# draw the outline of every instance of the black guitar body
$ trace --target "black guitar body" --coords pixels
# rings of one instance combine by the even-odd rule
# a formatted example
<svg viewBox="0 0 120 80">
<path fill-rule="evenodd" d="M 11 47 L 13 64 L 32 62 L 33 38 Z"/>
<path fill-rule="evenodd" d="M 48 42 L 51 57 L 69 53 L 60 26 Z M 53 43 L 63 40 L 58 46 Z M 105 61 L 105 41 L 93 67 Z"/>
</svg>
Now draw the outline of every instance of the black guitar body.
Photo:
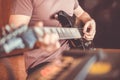
<svg viewBox="0 0 120 80">
<path fill-rule="evenodd" d="M 57 18 L 53 17 L 56 19 L 60 22 L 63 27 L 77 27 L 75 25 L 76 18 L 73 14 L 73 16 L 69 16 L 66 12 L 62 11 L 60 11 L 55 14 L 56 15 L 57 13 Z M 85 49 L 90 50 L 91 50 L 95 47 L 93 47 L 93 42 L 92 41 L 88 41 L 83 38 L 79 38 L 81 39 L 71 39 L 69 40 L 69 44 L 72 49 L 80 49 L 87 50 Z M 79 26 L 77 26 L 78 29 L 79 27 L 79 31 L 81 35 L 82 37 L 83 35 L 82 28 L 79 24 Z"/>
</svg>

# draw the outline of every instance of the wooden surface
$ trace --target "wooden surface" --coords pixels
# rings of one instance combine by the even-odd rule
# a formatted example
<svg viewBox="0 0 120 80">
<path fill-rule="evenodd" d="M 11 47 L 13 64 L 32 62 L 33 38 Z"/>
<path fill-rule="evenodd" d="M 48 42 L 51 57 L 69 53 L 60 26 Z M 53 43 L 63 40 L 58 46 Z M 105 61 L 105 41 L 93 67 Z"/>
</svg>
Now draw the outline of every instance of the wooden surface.
<svg viewBox="0 0 120 80">
<path fill-rule="evenodd" d="M 0 58 L 0 80 L 9 80 L 8 77 L 9 79 L 8 73 L 9 71 L 7 69 L 9 68 L 11 74 L 13 73 L 13 74 L 15 78 L 15 80 L 26 80 L 26 77 L 27 75 L 25 71 L 25 65 L 24 58 L 23 54 L 20 54 L 16 55 L 8 57 Z M 100 52 L 103 51 L 103 54 L 105 50 L 105 53 L 111 53 L 109 54 L 113 53 L 112 54 L 118 53 L 119 54 L 120 53 L 120 49 L 96 49 Z M 80 53 L 80 51 L 78 50 L 74 50 L 76 51 L 73 50 L 68 52 L 71 53 L 69 52 L 73 53 L 72 52 L 76 53 Z M 6 67 L 7 65 L 8 67 L 8 68 Z"/>
<path fill-rule="evenodd" d="M 11 69 L 15 77 L 15 80 L 25 80 L 26 78 L 25 66 L 24 59 L 23 55 L 16 55 L 18 56 L 14 56 L 3 58 L 2 60 L 0 57 L 0 80 L 11 80 L 7 78 L 10 76 L 8 76 L 8 72 L 7 67 L 7 65 L 9 69 L 10 68 L 9 70 L 11 71 Z M 1 27 L 3 27 L 7 24 L 8 24 L 9 17 L 10 13 L 10 9 L 12 2 L 12 0 L 0 0 L 0 33 L 1 31 Z M 9 64 L 11 65 L 8 65 Z"/>
<path fill-rule="evenodd" d="M 2 25 L 2 9 L 1 4 L 2 0 L 0 0 L 0 28 Z"/>
<path fill-rule="evenodd" d="M 7 78 L 9 78 L 8 71 L 7 69 L 9 68 L 11 75 L 13 72 L 13 74 L 15 78 L 15 80 L 26 80 L 26 75 L 27 77 L 25 70 L 25 66 L 24 59 L 23 55 L 19 55 L 15 56 L 3 58 L 0 59 L 0 71 L 1 69 L 0 74 L 0 80 L 11 80 Z"/>
<path fill-rule="evenodd" d="M 0 27 L 4 26 L 4 25 L 8 24 L 9 17 L 10 13 L 11 3 L 12 5 L 12 0 L 0 0 Z"/>
<path fill-rule="evenodd" d="M 120 54 L 120 49 L 98 49 L 95 51 L 89 51 L 73 50 L 72 51 L 70 50 L 66 53 L 70 55 L 63 55 L 61 62 L 55 62 L 47 64 L 41 67 L 41 66 L 36 68 L 33 72 L 29 75 L 27 80 L 74 80 L 77 75 L 78 77 L 78 73 L 81 76 L 87 75 L 85 79 L 86 80 L 120 80 L 120 66 L 119 62 Z M 79 77 L 79 79 L 83 78 L 84 77 Z M 92 64 L 92 68 L 91 70 L 91 66 Z M 92 70 L 93 73 L 91 73 Z M 86 57 L 85 55 L 86 53 Z M 96 56 L 96 60 L 95 58 Z M 88 70 L 89 72 L 87 72 Z M 82 75 L 81 73 L 82 71 Z"/>
<path fill-rule="evenodd" d="M 8 23 L 10 12 L 11 5 L 13 0 L 0 0 L 0 37 L 1 35 L 1 27 L 4 27 L 7 23 L 8 25 Z"/>
</svg>

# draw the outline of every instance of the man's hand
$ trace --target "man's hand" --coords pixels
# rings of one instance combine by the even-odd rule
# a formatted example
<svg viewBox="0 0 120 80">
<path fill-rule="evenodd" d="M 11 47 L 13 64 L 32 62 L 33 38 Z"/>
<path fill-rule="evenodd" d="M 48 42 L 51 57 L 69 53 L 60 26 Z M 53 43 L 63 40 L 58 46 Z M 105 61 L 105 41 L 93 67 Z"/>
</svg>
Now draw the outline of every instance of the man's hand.
<svg viewBox="0 0 120 80">
<path fill-rule="evenodd" d="M 37 44 L 40 48 L 46 51 L 51 52 L 57 50 L 59 47 L 60 49 L 59 36 L 57 34 L 53 33 L 46 33 L 41 37 L 40 35 L 40 38 L 38 33 L 39 40 Z M 39 22 L 34 26 L 38 27 L 42 27 L 43 25 L 43 23 L 41 22 Z"/>
<path fill-rule="evenodd" d="M 83 38 L 85 38 L 87 40 L 93 40 L 96 32 L 96 24 L 94 20 L 92 19 L 88 21 L 87 21 L 84 26 L 83 31 L 84 35 Z"/>
<path fill-rule="evenodd" d="M 42 38 L 44 39 L 40 40 L 42 39 L 39 40 L 40 44 L 40 48 L 49 52 L 57 50 L 60 46 L 60 44 L 58 40 L 59 40 L 59 39 L 58 35 L 54 34 L 55 33 L 51 33 L 47 34 L 47 32 Z"/>
<path fill-rule="evenodd" d="M 79 8 L 75 9 L 74 13 L 80 22 L 82 21 L 85 25 L 84 24 L 83 30 L 83 34 L 84 32 L 83 38 L 85 38 L 87 40 L 93 40 L 96 32 L 96 24 L 94 20 L 92 19 L 90 15 L 79 6 L 77 7 Z"/>
</svg>

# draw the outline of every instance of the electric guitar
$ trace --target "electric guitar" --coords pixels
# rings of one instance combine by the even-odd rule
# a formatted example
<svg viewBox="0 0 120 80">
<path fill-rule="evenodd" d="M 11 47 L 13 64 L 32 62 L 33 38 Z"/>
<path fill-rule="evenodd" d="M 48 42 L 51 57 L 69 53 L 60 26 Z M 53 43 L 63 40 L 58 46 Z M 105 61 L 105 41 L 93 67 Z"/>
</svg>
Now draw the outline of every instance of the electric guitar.
<svg viewBox="0 0 120 80">
<path fill-rule="evenodd" d="M 35 45 L 38 40 L 38 36 L 37 36 L 39 33 L 39 37 L 44 35 L 44 33 L 54 33 L 58 34 L 60 40 L 61 39 L 66 39 L 70 40 L 69 43 L 70 43 L 70 47 L 73 48 L 91 49 L 94 47 L 91 47 L 91 41 L 86 41 L 82 38 L 81 31 L 82 33 L 81 28 L 72 27 L 68 27 L 74 25 L 70 23 L 72 23 L 72 22 L 68 20 L 71 20 L 67 17 L 70 17 L 63 14 L 67 14 L 62 11 L 59 12 L 55 14 L 58 14 L 58 18 L 57 18 L 61 23 L 61 24 L 66 27 L 46 27 L 48 26 L 44 27 L 34 27 L 22 26 L 15 30 L 11 32 L 7 35 L 1 38 L 0 41 L 0 53 L 4 53 L 2 52 L 8 53 L 16 49 L 22 49 L 26 48 L 33 49 Z M 65 19 L 66 21 L 65 23 L 64 21 Z M 66 24 L 67 22 L 67 26 Z M 62 21 L 63 20 L 63 23 Z"/>
<path fill-rule="evenodd" d="M 83 33 L 83 28 L 84 24 L 82 22 L 80 23 L 81 22 L 78 23 L 76 18 L 75 15 L 71 16 L 69 16 L 66 12 L 62 11 L 60 11 L 56 13 L 52 16 L 53 19 L 57 19 L 62 25 L 63 27 L 76 28 L 79 32 L 79 33 L 81 36 L 81 37 L 78 38 L 80 39 L 76 39 L 75 37 L 70 39 L 69 37 L 69 44 L 71 48 L 78 49 L 80 49 L 87 50 L 85 49 L 89 50 L 93 50 L 94 48 L 94 44 L 92 40 L 88 41 L 89 40 L 85 40 L 82 36 L 85 35 Z M 57 18 L 55 17 L 54 16 L 54 15 L 58 15 Z M 89 29 L 88 30 L 89 32 Z"/>
</svg>

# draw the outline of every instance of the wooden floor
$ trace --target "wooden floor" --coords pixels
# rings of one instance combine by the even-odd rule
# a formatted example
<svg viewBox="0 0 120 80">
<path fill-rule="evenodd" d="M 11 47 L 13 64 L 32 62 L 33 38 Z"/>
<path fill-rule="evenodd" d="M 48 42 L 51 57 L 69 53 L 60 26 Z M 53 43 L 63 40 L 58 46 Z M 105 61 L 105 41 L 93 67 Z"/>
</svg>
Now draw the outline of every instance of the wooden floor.
<svg viewBox="0 0 120 80">
<path fill-rule="evenodd" d="M 3 58 L 0 58 L 0 80 L 26 80 L 26 76 L 25 67 L 24 59 L 23 55 L 19 55 L 15 56 Z"/>
</svg>

